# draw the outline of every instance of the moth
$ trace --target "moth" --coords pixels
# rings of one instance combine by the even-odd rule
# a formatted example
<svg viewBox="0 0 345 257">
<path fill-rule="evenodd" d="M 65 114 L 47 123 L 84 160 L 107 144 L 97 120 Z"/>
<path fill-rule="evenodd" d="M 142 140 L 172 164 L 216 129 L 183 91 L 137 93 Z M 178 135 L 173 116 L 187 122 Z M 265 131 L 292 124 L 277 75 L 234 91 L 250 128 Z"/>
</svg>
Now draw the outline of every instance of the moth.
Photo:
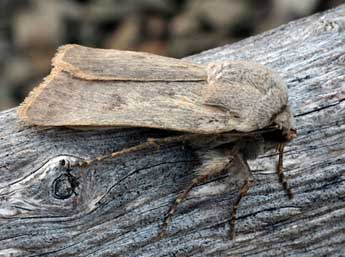
<svg viewBox="0 0 345 257">
<path fill-rule="evenodd" d="M 162 144 L 183 143 L 196 147 L 200 163 L 196 168 L 196 176 L 187 187 L 177 197 L 165 217 L 159 237 L 163 236 L 179 204 L 184 201 L 193 187 L 222 172 L 230 172 L 235 169 L 242 174 L 243 181 L 239 195 L 232 208 L 230 224 L 230 237 L 234 239 L 236 215 L 240 202 L 254 182 L 247 160 L 254 159 L 260 154 L 277 147 L 279 154 L 277 172 L 280 180 L 291 199 L 292 193 L 283 174 L 283 146 L 296 136 L 293 117 L 288 101 L 287 89 L 280 77 L 264 66 L 256 63 L 240 61 L 232 62 L 215 62 L 206 66 L 191 63 L 187 61 L 145 53 L 137 52 L 90 48 L 77 45 L 66 45 L 59 48 L 52 62 L 53 68 L 50 75 L 39 86 L 35 88 L 19 107 L 18 114 L 21 119 L 29 124 L 41 126 L 62 126 L 82 128 L 89 127 L 138 127 L 153 128 L 180 132 L 179 135 L 156 139 L 148 139 L 145 143 L 103 156 L 73 164 L 83 166 L 108 158 L 112 158 L 133 152 L 157 147 Z"/>
</svg>

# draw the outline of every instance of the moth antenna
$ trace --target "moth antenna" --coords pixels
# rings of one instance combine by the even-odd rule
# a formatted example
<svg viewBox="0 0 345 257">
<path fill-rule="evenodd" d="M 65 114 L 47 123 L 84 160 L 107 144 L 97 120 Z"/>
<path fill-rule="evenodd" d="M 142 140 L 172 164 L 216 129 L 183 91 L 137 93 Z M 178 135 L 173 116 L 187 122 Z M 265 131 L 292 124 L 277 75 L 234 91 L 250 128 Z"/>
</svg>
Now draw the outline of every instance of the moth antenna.
<svg viewBox="0 0 345 257">
<path fill-rule="evenodd" d="M 277 162 L 276 172 L 279 178 L 279 182 L 281 183 L 289 198 L 290 199 L 294 198 L 293 197 L 293 195 L 292 191 L 287 182 L 287 179 L 284 175 L 283 168 L 283 160 L 285 143 L 282 143 L 277 146 L 277 149 L 279 153 L 278 164 Z"/>
</svg>

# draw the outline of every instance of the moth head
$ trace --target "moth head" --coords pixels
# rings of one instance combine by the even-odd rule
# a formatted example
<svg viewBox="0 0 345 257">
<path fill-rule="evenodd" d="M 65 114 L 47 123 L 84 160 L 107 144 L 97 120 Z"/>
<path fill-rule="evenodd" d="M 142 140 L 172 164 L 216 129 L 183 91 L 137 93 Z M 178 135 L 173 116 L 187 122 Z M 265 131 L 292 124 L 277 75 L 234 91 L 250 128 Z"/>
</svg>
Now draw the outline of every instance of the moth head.
<svg viewBox="0 0 345 257">
<path fill-rule="evenodd" d="M 295 127 L 293 115 L 289 106 L 287 105 L 283 110 L 283 111 L 278 114 L 275 118 L 274 121 L 274 125 L 275 125 L 281 130 L 283 138 L 283 140 L 290 141 L 296 137 L 297 136 L 297 132 L 295 128 L 293 127 Z"/>
</svg>

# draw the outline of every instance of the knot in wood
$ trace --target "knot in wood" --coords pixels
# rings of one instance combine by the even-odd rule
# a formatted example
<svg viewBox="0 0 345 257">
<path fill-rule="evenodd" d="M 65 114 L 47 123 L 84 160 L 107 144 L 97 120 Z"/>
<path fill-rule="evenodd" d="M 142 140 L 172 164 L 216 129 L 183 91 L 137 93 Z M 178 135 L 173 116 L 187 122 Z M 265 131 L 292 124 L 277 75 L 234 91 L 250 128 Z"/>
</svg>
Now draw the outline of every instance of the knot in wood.
<svg viewBox="0 0 345 257">
<path fill-rule="evenodd" d="M 52 186 L 53 188 L 54 197 L 58 199 L 66 199 L 70 198 L 73 194 L 76 194 L 75 189 L 79 184 L 78 179 L 69 173 L 67 172 L 55 179 Z"/>
</svg>

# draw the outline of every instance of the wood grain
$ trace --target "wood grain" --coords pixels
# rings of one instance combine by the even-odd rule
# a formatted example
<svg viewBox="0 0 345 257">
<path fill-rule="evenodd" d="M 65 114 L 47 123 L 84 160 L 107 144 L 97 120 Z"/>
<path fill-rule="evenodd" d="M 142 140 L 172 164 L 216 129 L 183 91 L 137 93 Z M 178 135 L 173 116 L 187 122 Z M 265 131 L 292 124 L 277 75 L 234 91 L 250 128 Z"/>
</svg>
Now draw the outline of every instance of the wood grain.
<svg viewBox="0 0 345 257">
<path fill-rule="evenodd" d="M 159 242 L 153 240 L 172 201 L 194 176 L 191 170 L 198 162 L 192 150 L 180 144 L 165 146 L 153 151 L 142 152 L 95 164 L 87 168 L 73 169 L 70 173 L 77 178 L 79 185 L 75 190 L 77 194 L 63 200 L 54 198 L 53 183 L 67 172 L 59 163 L 60 159 L 74 160 L 88 158 L 144 142 L 150 137 L 167 136 L 168 132 L 148 129 L 114 129 L 101 131 L 79 131 L 63 128 L 44 128 L 27 126 L 16 117 L 16 108 L 0 113 L 0 256 L 345 256 L 345 230 L 345 81 L 345 4 L 335 9 L 284 25 L 276 29 L 234 44 L 214 49 L 186 59 L 199 64 L 205 64 L 215 60 L 253 60 L 266 65 L 280 74 L 286 82 L 299 136 L 285 149 L 285 171 L 295 196 L 293 200 L 288 200 L 274 172 L 276 154 L 272 152 L 250 163 L 256 182 L 240 205 L 236 240 L 230 241 L 226 238 L 231 208 L 238 194 L 237 189 L 231 185 L 231 176 L 221 176 L 208 183 L 198 186 L 176 214 L 165 238 Z"/>
</svg>

